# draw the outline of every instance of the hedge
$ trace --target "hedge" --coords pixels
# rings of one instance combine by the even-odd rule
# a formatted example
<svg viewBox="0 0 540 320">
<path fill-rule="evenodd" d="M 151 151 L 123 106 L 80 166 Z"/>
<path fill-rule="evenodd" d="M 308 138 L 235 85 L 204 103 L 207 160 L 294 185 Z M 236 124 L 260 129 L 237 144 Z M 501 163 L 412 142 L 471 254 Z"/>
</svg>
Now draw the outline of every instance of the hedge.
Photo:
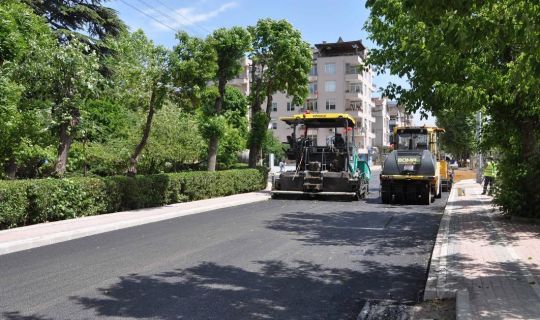
<svg viewBox="0 0 540 320">
<path fill-rule="evenodd" d="M 134 177 L 116 176 L 102 178 L 86 177 L 63 179 L 50 179 L 5 181 L 0 181 L 0 230 L 20 226 L 50 221 L 54 221 L 126 210 L 154 207 L 169 204 L 229 195 L 260 190 L 266 187 L 267 171 L 262 169 L 244 169 L 210 172 L 202 171 L 138 176 Z"/>
</svg>

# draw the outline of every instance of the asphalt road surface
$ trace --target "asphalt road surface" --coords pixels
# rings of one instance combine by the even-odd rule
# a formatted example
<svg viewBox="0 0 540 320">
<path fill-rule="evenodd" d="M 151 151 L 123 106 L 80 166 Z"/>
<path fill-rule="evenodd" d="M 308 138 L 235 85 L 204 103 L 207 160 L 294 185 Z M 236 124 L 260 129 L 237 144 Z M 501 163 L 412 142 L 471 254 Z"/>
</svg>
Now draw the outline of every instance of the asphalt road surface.
<svg viewBox="0 0 540 320">
<path fill-rule="evenodd" d="M 403 303 L 414 303 L 420 299 L 425 283 L 429 260 L 447 194 L 430 206 L 410 205 L 381 205 L 378 193 L 378 180 L 374 174 L 369 200 L 356 202 L 345 202 L 302 200 L 272 200 L 203 213 L 102 234 L 7 255 L 0 256 L 0 318 L 28 320 L 53 319 L 297 319 L 355 319 L 367 299 L 393 300 Z"/>
</svg>

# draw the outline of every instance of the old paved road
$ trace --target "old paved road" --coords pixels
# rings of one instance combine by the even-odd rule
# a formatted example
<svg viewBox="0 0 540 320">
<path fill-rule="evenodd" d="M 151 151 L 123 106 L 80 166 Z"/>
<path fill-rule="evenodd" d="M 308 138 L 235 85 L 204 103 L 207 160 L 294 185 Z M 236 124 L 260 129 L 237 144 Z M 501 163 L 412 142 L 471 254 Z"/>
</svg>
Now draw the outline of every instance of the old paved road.
<svg viewBox="0 0 540 320">
<path fill-rule="evenodd" d="M 430 206 L 387 206 L 379 203 L 376 178 L 367 202 L 346 202 L 273 200 L 208 212 L 98 235 L 8 255 L 0 256 L 0 318 L 28 320 L 51 319 L 91 319 L 95 318 L 164 319 L 354 319 L 366 299 L 390 299 L 412 304 L 417 300 L 424 285 L 430 254 L 447 194 Z"/>
</svg>

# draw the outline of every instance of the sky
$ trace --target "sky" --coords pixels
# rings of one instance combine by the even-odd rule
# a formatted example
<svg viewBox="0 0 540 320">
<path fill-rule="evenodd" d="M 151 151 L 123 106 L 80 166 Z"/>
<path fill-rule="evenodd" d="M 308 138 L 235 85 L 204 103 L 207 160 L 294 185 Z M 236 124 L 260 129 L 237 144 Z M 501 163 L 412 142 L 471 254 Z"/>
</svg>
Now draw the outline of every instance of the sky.
<svg viewBox="0 0 540 320">
<path fill-rule="evenodd" d="M 175 30 L 183 30 L 194 36 L 205 37 L 217 28 L 226 27 L 255 25 L 260 18 L 285 19 L 301 32 L 304 39 L 312 45 L 323 41 L 336 42 L 340 36 L 345 41 L 360 40 L 368 49 L 376 46 L 368 37 L 368 33 L 362 29 L 370 11 L 365 7 L 365 0 L 274 0 L 270 1 L 256 0 L 109 0 L 106 5 L 118 11 L 121 18 L 125 21 L 132 31 L 142 29 L 156 43 L 171 48 L 175 45 Z M 383 87 L 392 82 L 408 87 L 406 80 L 387 74 L 375 76 L 374 82 L 377 88 Z M 421 121 L 416 113 L 414 118 L 417 125 L 434 123 L 434 117 Z"/>
</svg>

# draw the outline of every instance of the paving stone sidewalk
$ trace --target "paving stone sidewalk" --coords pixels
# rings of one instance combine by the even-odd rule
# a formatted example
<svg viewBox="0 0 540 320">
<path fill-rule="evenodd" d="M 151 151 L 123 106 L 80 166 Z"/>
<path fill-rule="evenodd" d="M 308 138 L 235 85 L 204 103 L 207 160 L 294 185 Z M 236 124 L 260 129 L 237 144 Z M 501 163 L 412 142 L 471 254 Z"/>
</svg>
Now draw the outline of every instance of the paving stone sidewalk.
<svg viewBox="0 0 540 320">
<path fill-rule="evenodd" d="M 465 313 L 458 312 L 458 319 L 540 319 L 540 224 L 533 221 L 517 221 L 504 218 L 492 204 L 492 197 L 482 194 L 482 186 L 473 180 L 465 180 L 454 184 L 441 225 L 428 280 L 425 298 L 442 298 L 449 292 L 468 289 L 468 303 L 458 299 L 458 308 L 466 304 Z M 436 292 L 429 292 L 430 282 L 432 287 L 437 287 Z"/>
</svg>

